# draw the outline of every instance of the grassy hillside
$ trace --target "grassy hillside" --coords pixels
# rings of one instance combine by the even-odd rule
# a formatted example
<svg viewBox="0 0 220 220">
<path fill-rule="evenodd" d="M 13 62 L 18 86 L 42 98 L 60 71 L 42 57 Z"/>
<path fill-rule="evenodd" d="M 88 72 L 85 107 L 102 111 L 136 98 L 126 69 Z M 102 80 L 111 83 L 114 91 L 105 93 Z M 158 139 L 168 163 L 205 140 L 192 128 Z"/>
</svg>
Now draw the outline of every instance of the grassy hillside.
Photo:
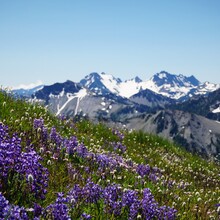
<svg viewBox="0 0 220 220">
<path fill-rule="evenodd" d="M 206 161 L 190 154 L 178 147 L 159 137 L 139 132 L 121 131 L 107 127 L 102 124 L 93 124 L 87 120 L 58 118 L 52 115 L 43 107 L 26 103 L 20 100 L 15 100 L 1 91 L 0 94 L 0 219 L 218 219 L 220 212 L 220 166 L 215 162 Z"/>
</svg>

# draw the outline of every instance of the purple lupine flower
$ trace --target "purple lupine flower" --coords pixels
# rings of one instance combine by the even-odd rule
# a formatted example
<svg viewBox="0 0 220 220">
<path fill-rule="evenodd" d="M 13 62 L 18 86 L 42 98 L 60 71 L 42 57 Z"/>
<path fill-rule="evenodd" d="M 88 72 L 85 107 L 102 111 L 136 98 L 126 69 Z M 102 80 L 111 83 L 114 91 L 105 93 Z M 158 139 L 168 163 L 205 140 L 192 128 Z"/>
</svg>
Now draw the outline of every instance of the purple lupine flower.
<svg viewBox="0 0 220 220">
<path fill-rule="evenodd" d="M 9 201 L 5 199 L 5 198 L 0 191 L 0 219 L 4 219 L 4 218 L 7 214 L 8 213 L 10 208 L 9 203 Z"/>
<path fill-rule="evenodd" d="M 34 204 L 34 215 L 35 217 L 39 217 L 42 213 L 42 209 L 43 210 L 41 206 L 39 204 L 35 203 Z"/>
<path fill-rule="evenodd" d="M 0 143 L 0 174 L 2 179 L 1 186 L 2 190 L 6 189 L 9 181 L 10 182 L 9 178 L 11 177 L 10 173 L 14 173 L 19 176 L 20 181 L 26 180 L 26 182 L 29 186 L 30 192 L 34 194 L 36 198 L 44 198 L 48 181 L 48 173 L 47 169 L 40 164 L 41 158 L 35 151 L 26 147 L 26 152 L 23 152 L 21 148 L 21 141 L 19 137 L 14 134 L 11 139 L 7 132 L 7 127 L 0 125 L 0 138 L 1 136 Z"/>
<path fill-rule="evenodd" d="M 104 202 L 106 206 L 106 212 L 108 212 L 110 214 L 114 214 L 115 216 L 119 216 L 121 214 L 122 204 L 121 200 L 122 194 L 122 190 L 120 186 L 115 184 L 113 184 L 108 186 L 103 190 L 103 194 Z"/>
<path fill-rule="evenodd" d="M 155 217 L 157 215 L 158 211 L 157 208 L 158 210 L 158 205 L 155 200 L 152 194 L 151 193 L 150 189 L 146 188 L 143 191 L 143 198 L 141 202 L 142 208 L 142 212 L 145 219 L 151 219 Z"/>
<path fill-rule="evenodd" d="M 29 219 L 25 209 L 24 207 L 14 206 L 10 204 L 8 200 L 3 196 L 1 192 L 0 193 L 0 219 L 9 219 L 13 220 L 20 219 L 27 220 Z"/>
<path fill-rule="evenodd" d="M 137 191 L 131 190 L 127 189 L 129 190 L 127 190 L 123 193 L 122 200 L 122 204 L 123 206 L 127 206 L 129 207 L 138 200 Z"/>
<path fill-rule="evenodd" d="M 25 220 L 29 220 L 29 218 L 26 211 L 24 207 L 14 206 L 13 205 L 10 209 L 10 211 L 7 216 L 7 219 L 14 220 L 14 219 L 17 220 L 21 220 L 19 219 Z"/>
<path fill-rule="evenodd" d="M 26 181 L 30 184 L 31 188 L 31 190 L 34 194 L 36 198 L 40 198 L 42 199 L 44 198 L 46 193 L 46 189 L 48 185 L 48 178 L 49 174 L 47 169 L 43 167 L 40 163 L 41 157 L 33 150 L 28 151 L 30 152 L 22 152 L 20 157 L 19 160 L 20 164 L 21 164 L 16 171 L 21 174 L 26 176 Z M 30 182 L 30 176 L 32 180 Z"/>
<path fill-rule="evenodd" d="M 3 179 L 7 179 L 10 170 L 13 169 L 16 164 L 17 164 L 21 151 L 20 139 L 16 136 L 14 135 L 10 140 L 10 138 L 4 129 L 4 126 L 3 129 L 0 130 L 1 134 L 0 147 L 0 173 L 3 178 Z"/>
<path fill-rule="evenodd" d="M 81 200 L 82 196 L 82 190 L 81 188 L 77 183 L 69 192 L 67 196 L 67 199 L 70 204 L 74 206 L 75 204 L 76 206 L 77 202 Z"/>
<path fill-rule="evenodd" d="M 41 117 L 40 119 L 34 119 L 33 125 L 35 129 L 39 129 L 38 128 L 42 129 L 44 125 L 44 121 Z"/>
<path fill-rule="evenodd" d="M 110 169 L 114 169 L 119 165 L 117 161 L 113 158 L 105 154 L 97 154 L 96 157 L 96 162 L 98 165 L 100 169 L 106 169 L 104 168 L 109 167 Z"/>
<path fill-rule="evenodd" d="M 126 149 L 126 145 L 125 147 L 122 143 L 118 142 L 116 143 L 112 143 L 113 147 L 114 147 L 114 151 L 117 151 L 115 152 L 119 151 L 119 153 L 123 153 L 121 154 L 125 153 Z"/>
<path fill-rule="evenodd" d="M 90 214 L 86 214 L 85 212 L 83 213 L 82 214 L 80 219 L 83 220 L 90 220 L 92 218 Z"/>
<path fill-rule="evenodd" d="M 150 174 L 150 166 L 148 165 L 139 164 L 136 169 L 136 172 L 142 177 L 143 177 Z"/>
<path fill-rule="evenodd" d="M 171 208 L 166 206 L 162 206 L 158 208 L 158 219 L 166 219 L 173 220 L 177 217 L 176 216 L 177 211 L 173 208 Z"/>
<path fill-rule="evenodd" d="M 86 185 L 83 187 L 82 192 L 82 196 L 87 199 L 85 201 L 88 203 L 97 203 L 98 201 L 102 196 L 103 191 L 101 187 L 97 184 L 96 184 L 93 182 L 89 180 L 88 180 Z"/>
<path fill-rule="evenodd" d="M 51 141 L 55 143 L 57 147 L 60 147 L 63 141 L 63 139 L 60 135 L 59 132 L 58 134 L 55 127 L 52 127 L 50 133 L 50 135 L 49 136 Z"/>
<path fill-rule="evenodd" d="M 67 202 L 68 202 L 67 198 L 65 198 L 63 193 L 58 193 L 58 195 L 55 203 L 52 204 L 47 207 L 45 211 L 47 216 L 47 213 L 51 214 L 51 216 L 53 219 L 62 220 L 69 220 L 71 219 L 68 212 L 69 212 L 69 207 L 68 209 Z"/>
<path fill-rule="evenodd" d="M 47 142 L 48 138 L 48 129 L 45 127 L 43 127 L 41 133 L 41 138 L 43 142 Z"/>
<path fill-rule="evenodd" d="M 141 201 L 137 200 L 135 202 L 134 201 L 130 207 L 129 214 L 129 218 L 127 219 L 132 220 L 136 219 L 139 212 L 140 206 L 140 202 Z"/>
<path fill-rule="evenodd" d="M 155 219 L 153 218 L 160 219 L 165 219 L 174 220 L 176 216 L 176 212 L 177 212 L 174 208 L 166 207 L 168 206 L 163 206 L 159 207 L 158 203 L 155 200 L 152 194 L 151 193 L 150 189 L 146 188 L 145 188 L 143 192 L 143 198 L 141 202 L 142 213 L 142 217 L 145 219 Z"/>
<path fill-rule="evenodd" d="M 123 194 L 122 200 L 122 204 L 123 206 L 127 206 L 129 209 L 129 214 L 128 219 L 131 220 L 136 219 L 137 216 L 139 211 L 140 206 L 140 202 L 138 198 L 137 191 L 133 190 L 126 190 Z"/>
<path fill-rule="evenodd" d="M 73 155 L 76 151 L 76 149 L 78 145 L 78 141 L 76 137 L 74 136 L 72 136 L 68 141 L 67 139 L 65 144 L 66 146 L 66 151 L 69 155 Z"/>
<path fill-rule="evenodd" d="M 87 156 L 88 151 L 86 147 L 87 146 L 85 146 L 82 144 L 78 145 L 76 148 L 76 152 L 79 157 L 86 158 Z"/>
<path fill-rule="evenodd" d="M 153 173 L 151 173 L 149 174 L 149 178 L 152 182 L 156 183 L 158 179 L 157 175 Z"/>
<path fill-rule="evenodd" d="M 109 201 L 114 202 L 118 200 L 119 199 L 121 199 L 122 194 L 122 190 L 120 186 L 121 185 L 116 184 L 112 184 L 106 187 L 105 188 L 103 192 L 104 197 L 105 201 Z"/>
</svg>

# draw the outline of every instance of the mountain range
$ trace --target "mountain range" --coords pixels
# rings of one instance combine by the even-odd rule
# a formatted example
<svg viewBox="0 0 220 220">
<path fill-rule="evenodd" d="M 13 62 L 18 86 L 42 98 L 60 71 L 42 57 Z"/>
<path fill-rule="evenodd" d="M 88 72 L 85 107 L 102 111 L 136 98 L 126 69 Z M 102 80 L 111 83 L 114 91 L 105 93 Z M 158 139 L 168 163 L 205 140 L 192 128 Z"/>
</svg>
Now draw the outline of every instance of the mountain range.
<svg viewBox="0 0 220 220">
<path fill-rule="evenodd" d="M 111 75 L 103 73 L 100 74 L 96 73 L 92 73 L 88 75 L 79 82 L 91 91 L 101 95 L 103 94 L 110 93 L 110 92 L 126 98 L 129 98 L 143 90 L 148 89 L 156 93 L 173 99 L 182 101 L 186 100 L 194 95 L 206 94 L 207 93 L 216 90 L 219 86 L 219 85 L 207 82 L 203 83 L 197 80 L 194 76 L 186 77 L 181 74 L 179 75 L 171 74 L 165 71 L 160 71 L 162 72 L 156 74 L 147 81 L 143 81 L 138 77 L 129 80 L 123 81 L 118 78 L 116 78 Z"/>
<path fill-rule="evenodd" d="M 53 113 L 58 116 L 63 115 L 68 117 L 72 117 L 78 115 L 87 117 L 94 121 L 102 121 L 112 126 L 122 126 L 122 128 L 142 130 L 147 132 L 154 133 L 167 138 L 178 143 L 186 149 L 207 158 L 216 158 L 220 159 L 220 106 L 220 85 L 208 82 L 202 83 L 193 76 L 188 76 L 171 74 L 165 71 L 162 71 L 152 76 L 149 80 L 144 81 L 137 77 L 124 81 L 109 74 L 103 73 L 92 73 L 86 76 L 78 83 L 69 80 L 63 83 L 53 83 L 55 84 L 29 89 L 28 91 L 22 90 L 13 91 L 17 94 L 25 96 L 30 102 L 39 102 L 43 104 Z"/>
</svg>

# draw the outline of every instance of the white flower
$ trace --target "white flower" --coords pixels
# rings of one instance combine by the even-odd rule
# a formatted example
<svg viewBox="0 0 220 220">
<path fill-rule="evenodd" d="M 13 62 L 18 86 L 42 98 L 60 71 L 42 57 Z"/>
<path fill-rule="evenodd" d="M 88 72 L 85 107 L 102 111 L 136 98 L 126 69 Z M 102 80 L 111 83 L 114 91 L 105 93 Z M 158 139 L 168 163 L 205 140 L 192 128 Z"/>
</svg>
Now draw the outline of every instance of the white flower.
<svg viewBox="0 0 220 220">
<path fill-rule="evenodd" d="M 32 183 L 34 179 L 33 175 L 31 174 L 29 174 L 27 178 L 28 180 L 28 182 Z"/>
<path fill-rule="evenodd" d="M 217 211 L 219 214 L 220 212 L 220 206 L 218 206 Z"/>
<path fill-rule="evenodd" d="M 138 213 L 137 219 L 142 219 L 142 216 L 139 214 Z"/>
<path fill-rule="evenodd" d="M 197 199 L 198 202 L 202 200 L 200 197 Z"/>
</svg>

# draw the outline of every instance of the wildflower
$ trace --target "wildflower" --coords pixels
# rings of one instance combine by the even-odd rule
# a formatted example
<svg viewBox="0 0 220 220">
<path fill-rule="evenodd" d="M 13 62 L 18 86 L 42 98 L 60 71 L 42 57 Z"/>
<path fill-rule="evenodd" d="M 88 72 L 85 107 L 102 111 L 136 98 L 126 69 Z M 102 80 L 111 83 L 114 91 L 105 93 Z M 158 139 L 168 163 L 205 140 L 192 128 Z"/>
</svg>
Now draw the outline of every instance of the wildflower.
<svg viewBox="0 0 220 220">
<path fill-rule="evenodd" d="M 91 215 L 87 214 L 84 212 L 83 214 L 82 212 L 81 219 L 90 220 L 91 219 Z"/>
<path fill-rule="evenodd" d="M 202 200 L 200 197 L 196 200 L 199 202 Z"/>
<path fill-rule="evenodd" d="M 19 174 L 21 178 L 17 181 L 21 181 L 25 178 L 28 183 L 31 183 L 32 185 L 30 193 L 37 198 L 43 198 L 45 194 L 48 183 L 48 173 L 47 169 L 43 167 L 40 163 L 41 157 L 34 150 L 27 147 L 25 152 L 22 151 L 21 144 L 21 139 L 15 134 L 11 139 L 9 136 L 7 127 L 1 124 L 0 123 L 0 146 L 1 158 L 4 158 L 4 160 L 0 160 L 1 175 L 5 180 L 6 184 L 8 182 L 8 178 L 10 178 L 10 174 L 15 172 Z M 7 188 L 7 184 L 3 186 Z M 3 192 L 6 189 L 2 188 Z M 4 140 L 4 144 L 1 140 Z M 15 210 L 19 210 L 16 207 Z"/>
<path fill-rule="evenodd" d="M 142 219 L 142 217 L 139 213 L 137 216 L 137 219 Z"/>
<path fill-rule="evenodd" d="M 220 204 L 215 205 L 217 206 L 217 212 L 220 216 Z"/>
<path fill-rule="evenodd" d="M 32 174 L 29 174 L 27 178 L 29 183 L 32 183 L 34 179 L 34 178 Z"/>
<path fill-rule="evenodd" d="M 24 207 L 20 207 L 12 205 L 9 202 L 2 194 L 0 191 L 0 219 L 19 219 L 28 220 L 28 217 L 26 211 Z"/>
<path fill-rule="evenodd" d="M 50 205 L 46 208 L 46 212 L 50 213 L 52 214 L 52 218 L 55 219 L 69 220 L 71 219 L 68 213 L 69 211 L 69 209 L 66 203 L 67 203 L 67 199 L 65 198 L 63 193 L 58 193 L 58 195 L 55 203 L 54 203 Z"/>
<path fill-rule="evenodd" d="M 196 192 L 195 195 L 198 196 L 199 194 L 199 192 Z"/>
</svg>

